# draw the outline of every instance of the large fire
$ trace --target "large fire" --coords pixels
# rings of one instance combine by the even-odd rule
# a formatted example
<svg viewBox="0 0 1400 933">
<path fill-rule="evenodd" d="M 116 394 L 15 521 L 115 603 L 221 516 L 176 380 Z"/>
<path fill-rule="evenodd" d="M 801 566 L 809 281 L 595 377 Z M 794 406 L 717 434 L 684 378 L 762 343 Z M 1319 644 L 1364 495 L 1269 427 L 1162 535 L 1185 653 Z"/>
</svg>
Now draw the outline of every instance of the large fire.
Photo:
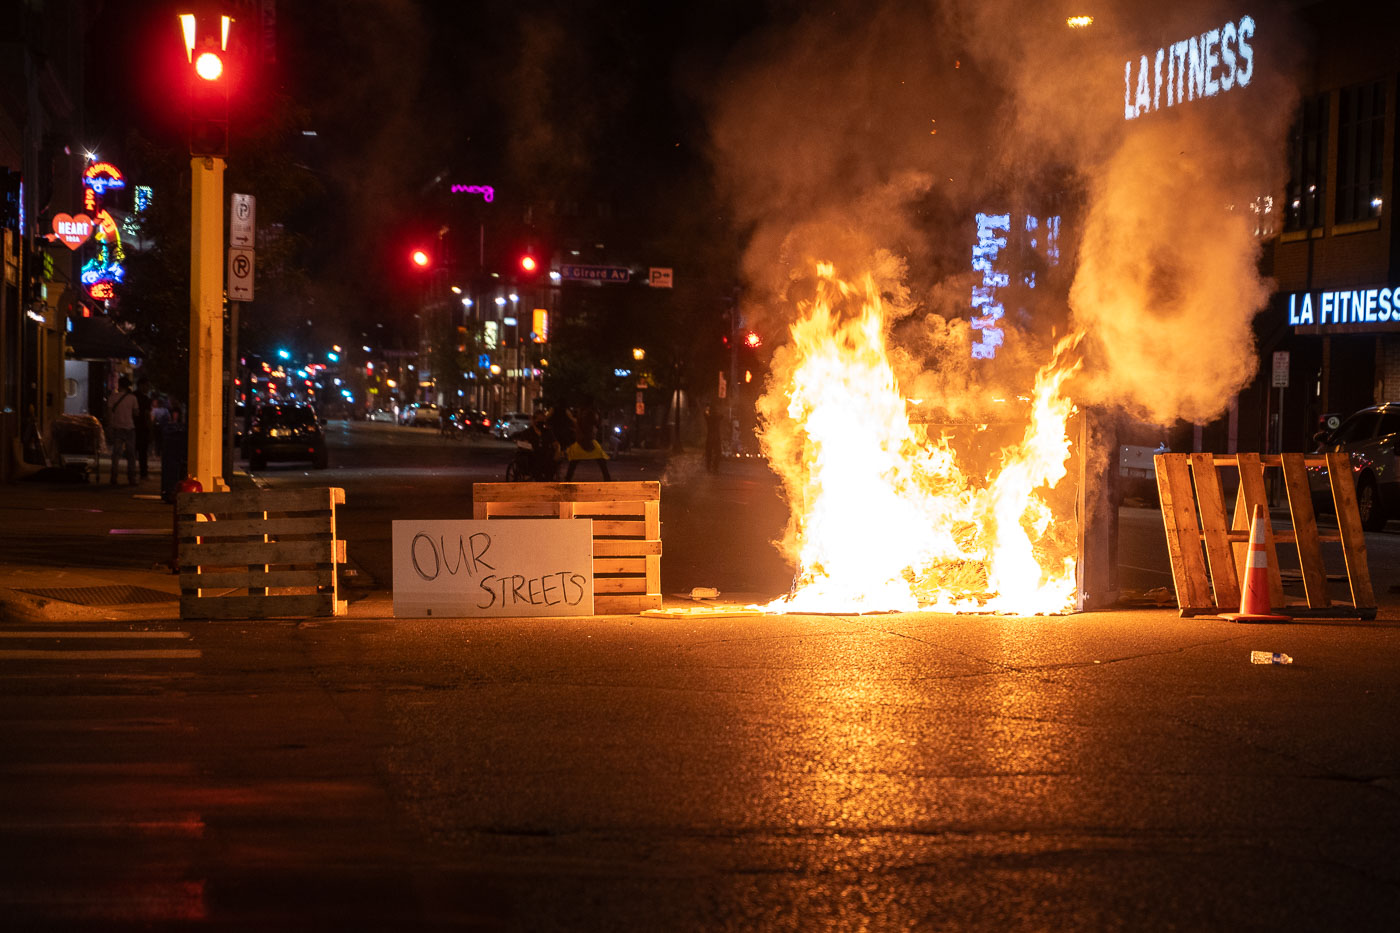
<svg viewBox="0 0 1400 933">
<path fill-rule="evenodd" d="M 1071 448 L 1066 427 L 1074 406 L 1061 392 L 1065 380 L 1078 370 L 1077 337 L 1061 340 L 1050 361 L 1036 376 L 1023 437 L 1000 451 L 987 475 L 968 476 L 950 437 L 913 423 L 887 350 L 885 308 L 872 278 L 858 285 L 836 279 L 830 266 L 822 265 L 816 295 L 791 329 L 791 342 L 782 365 L 774 367 L 781 403 L 766 406 L 762 442 L 770 463 L 783 480 L 792 513 L 783 546 L 798 562 L 793 592 L 766 607 L 769 611 L 847 613 L 921 609 L 952 612 L 993 612 L 1023 615 L 1068 612 L 1076 598 L 1073 515 L 1054 515 L 1047 495 L 1065 477 Z"/>
</svg>

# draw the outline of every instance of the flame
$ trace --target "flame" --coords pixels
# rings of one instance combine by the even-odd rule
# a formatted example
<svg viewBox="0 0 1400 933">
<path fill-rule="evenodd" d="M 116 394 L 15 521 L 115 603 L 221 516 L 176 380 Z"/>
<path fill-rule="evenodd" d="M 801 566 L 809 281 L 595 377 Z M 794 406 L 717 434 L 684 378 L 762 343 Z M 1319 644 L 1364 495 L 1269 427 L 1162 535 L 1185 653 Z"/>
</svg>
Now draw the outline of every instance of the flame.
<svg viewBox="0 0 1400 933">
<path fill-rule="evenodd" d="M 923 609 L 952 612 L 995 612 L 1027 615 L 1071 610 L 1076 591 L 1072 516 L 1055 515 L 1045 496 L 1066 475 L 1070 449 L 1066 425 L 1075 408 L 1061 392 L 1066 379 L 1079 369 L 1078 336 L 1062 339 L 1035 380 L 1027 426 L 1019 442 L 1004 448 L 989 475 L 969 478 L 947 433 L 934 440 L 923 426 L 912 424 L 886 345 L 885 306 L 870 276 L 859 287 L 837 279 L 830 264 L 818 267 L 817 294 L 791 329 L 791 343 L 775 361 L 775 383 L 764 400 L 762 443 L 771 465 L 781 475 L 792 512 L 783 546 L 798 562 L 793 592 L 764 608 L 779 612 L 857 612 Z M 859 312 L 837 310 L 858 302 Z"/>
</svg>

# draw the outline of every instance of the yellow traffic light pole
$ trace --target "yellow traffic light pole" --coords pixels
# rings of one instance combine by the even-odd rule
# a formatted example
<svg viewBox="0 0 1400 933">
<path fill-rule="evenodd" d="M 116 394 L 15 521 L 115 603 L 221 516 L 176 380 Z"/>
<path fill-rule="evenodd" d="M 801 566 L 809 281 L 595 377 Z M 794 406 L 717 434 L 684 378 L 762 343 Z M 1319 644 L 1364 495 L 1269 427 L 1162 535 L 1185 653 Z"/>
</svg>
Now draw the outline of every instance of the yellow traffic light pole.
<svg viewBox="0 0 1400 933">
<path fill-rule="evenodd" d="M 212 156 L 194 156 L 192 160 L 190 355 L 189 427 L 188 432 L 188 473 L 198 479 L 205 491 L 227 491 L 228 487 L 222 474 L 223 412 L 222 408 L 224 263 L 223 224 L 223 177 L 225 166 L 223 159 Z"/>
</svg>

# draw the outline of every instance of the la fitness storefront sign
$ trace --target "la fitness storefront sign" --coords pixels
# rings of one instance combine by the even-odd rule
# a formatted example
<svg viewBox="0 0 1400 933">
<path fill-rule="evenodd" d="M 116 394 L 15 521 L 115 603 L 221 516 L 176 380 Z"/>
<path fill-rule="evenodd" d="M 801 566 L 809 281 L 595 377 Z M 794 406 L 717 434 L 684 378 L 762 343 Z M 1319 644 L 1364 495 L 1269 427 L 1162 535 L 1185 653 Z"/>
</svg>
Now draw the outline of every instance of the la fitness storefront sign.
<svg viewBox="0 0 1400 933">
<path fill-rule="evenodd" d="M 1400 286 L 1364 289 L 1300 292 L 1287 294 L 1288 323 L 1296 333 L 1367 333 L 1389 331 L 1400 331 Z"/>
</svg>

